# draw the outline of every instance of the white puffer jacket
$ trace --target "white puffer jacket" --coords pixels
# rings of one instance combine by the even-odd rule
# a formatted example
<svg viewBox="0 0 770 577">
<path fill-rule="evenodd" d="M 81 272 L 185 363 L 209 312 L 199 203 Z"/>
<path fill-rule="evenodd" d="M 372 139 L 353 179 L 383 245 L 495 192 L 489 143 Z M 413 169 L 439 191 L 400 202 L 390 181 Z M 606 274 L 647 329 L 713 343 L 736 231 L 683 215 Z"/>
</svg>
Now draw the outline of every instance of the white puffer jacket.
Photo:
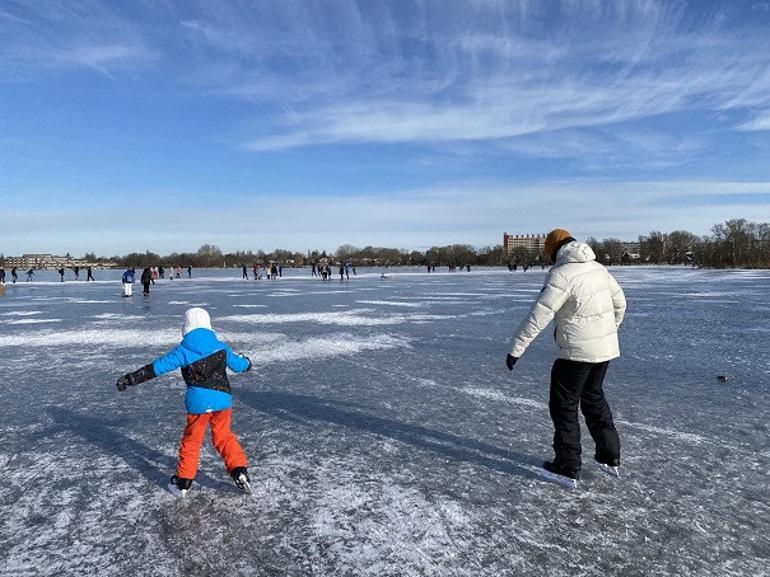
<svg viewBox="0 0 770 577">
<path fill-rule="evenodd" d="M 625 314 L 626 302 L 623 291 L 615 280 L 602 265 L 595 261 L 595 254 L 587 244 L 575 241 L 563 245 L 557 253 L 556 263 L 547 276 L 544 287 L 529 314 L 515 333 L 511 355 L 519 358 L 529 345 L 554 317 L 556 322 L 555 338 L 560 351 L 559 358 L 592 363 L 604 362 L 618 357 L 620 353 L 617 332 Z"/>
</svg>

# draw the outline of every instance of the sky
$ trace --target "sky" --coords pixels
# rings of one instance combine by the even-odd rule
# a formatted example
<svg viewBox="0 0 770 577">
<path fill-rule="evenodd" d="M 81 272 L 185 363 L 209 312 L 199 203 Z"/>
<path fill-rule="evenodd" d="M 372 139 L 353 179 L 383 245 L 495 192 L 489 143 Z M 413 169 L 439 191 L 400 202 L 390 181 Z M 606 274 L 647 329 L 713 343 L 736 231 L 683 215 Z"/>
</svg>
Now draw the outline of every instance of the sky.
<svg viewBox="0 0 770 577">
<path fill-rule="evenodd" d="M 225 250 L 334 250 L 342 244 L 419 249 L 462 242 L 480 247 L 501 244 L 503 233 L 532 234 L 565 227 L 576 237 L 635 239 L 654 230 L 708 234 L 712 225 L 733 218 L 770 222 L 770 1 L 490 1 L 134 0 L 130 2 L 78 0 L 0 0 L 0 253 L 11 255 L 32 252 L 111 255 L 146 250 L 161 253 L 192 251 L 207 243 Z"/>
</svg>

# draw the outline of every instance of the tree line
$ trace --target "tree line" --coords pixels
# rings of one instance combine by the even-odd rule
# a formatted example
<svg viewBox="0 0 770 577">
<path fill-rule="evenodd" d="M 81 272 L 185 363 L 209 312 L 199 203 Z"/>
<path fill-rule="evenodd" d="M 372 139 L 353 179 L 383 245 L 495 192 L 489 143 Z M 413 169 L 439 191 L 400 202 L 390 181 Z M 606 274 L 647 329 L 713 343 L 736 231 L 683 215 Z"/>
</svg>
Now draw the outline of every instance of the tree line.
<svg viewBox="0 0 770 577">
<path fill-rule="evenodd" d="M 503 266 L 511 264 L 537 264 L 547 257 L 520 247 L 506 255 L 501 245 L 476 248 L 467 244 L 436 246 L 424 251 L 368 246 L 361 248 L 345 243 L 333 253 L 315 250 L 304 253 L 280 249 L 271 251 L 241 251 L 225 253 L 215 245 L 205 244 L 193 253 L 173 253 L 163 256 L 149 251 L 109 257 L 98 257 L 93 253 L 86 253 L 85 260 L 95 263 L 110 262 L 118 266 L 137 267 L 153 266 L 211 268 L 263 265 L 275 262 L 285 267 L 327 263 L 347 262 L 356 266 Z M 683 230 L 677 230 L 667 233 L 653 231 L 639 238 L 633 250 L 630 243 L 614 238 L 599 240 L 592 237 L 587 240 L 596 254 L 599 261 L 609 265 L 624 264 L 687 264 L 715 268 L 737 267 L 746 268 L 770 268 L 770 224 L 749 222 L 745 219 L 733 219 L 713 226 L 709 235 L 699 236 Z M 0 265 L 5 260 L 0 253 Z"/>
</svg>

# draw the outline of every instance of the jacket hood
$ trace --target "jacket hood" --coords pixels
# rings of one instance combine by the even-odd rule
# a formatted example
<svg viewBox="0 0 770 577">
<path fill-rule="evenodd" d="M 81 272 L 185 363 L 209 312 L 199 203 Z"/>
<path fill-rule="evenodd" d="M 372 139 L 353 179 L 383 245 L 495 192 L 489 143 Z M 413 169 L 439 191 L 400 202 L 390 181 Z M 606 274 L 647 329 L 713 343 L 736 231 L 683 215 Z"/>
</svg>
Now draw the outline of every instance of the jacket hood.
<svg viewBox="0 0 770 577">
<path fill-rule="evenodd" d="M 212 330 L 210 318 L 209 314 L 204 308 L 195 307 L 187 310 L 185 313 L 184 323 L 182 332 L 183 336 L 196 329 L 201 328 Z"/>
<path fill-rule="evenodd" d="M 558 250 L 556 262 L 557 265 L 568 263 L 580 263 L 592 261 L 596 259 L 596 255 L 587 243 L 577 241 L 573 241 L 566 244 Z"/>
</svg>

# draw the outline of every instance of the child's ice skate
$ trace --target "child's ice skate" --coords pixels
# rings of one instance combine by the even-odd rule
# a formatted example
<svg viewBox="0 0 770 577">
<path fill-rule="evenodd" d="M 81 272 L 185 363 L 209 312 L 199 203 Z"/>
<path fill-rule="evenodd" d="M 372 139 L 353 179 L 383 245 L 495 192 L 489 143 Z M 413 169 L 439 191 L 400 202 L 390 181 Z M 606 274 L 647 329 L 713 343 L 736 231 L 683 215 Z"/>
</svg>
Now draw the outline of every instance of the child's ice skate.
<svg viewBox="0 0 770 577">
<path fill-rule="evenodd" d="M 186 497 L 191 489 L 193 479 L 188 479 L 180 478 L 176 475 L 172 475 L 168 484 L 168 489 L 175 497 L 182 498 Z"/>
<path fill-rule="evenodd" d="M 250 479 L 246 467 L 235 467 L 230 473 L 230 474 L 236 485 L 240 490 L 246 493 L 250 493 L 251 491 Z"/>
</svg>

